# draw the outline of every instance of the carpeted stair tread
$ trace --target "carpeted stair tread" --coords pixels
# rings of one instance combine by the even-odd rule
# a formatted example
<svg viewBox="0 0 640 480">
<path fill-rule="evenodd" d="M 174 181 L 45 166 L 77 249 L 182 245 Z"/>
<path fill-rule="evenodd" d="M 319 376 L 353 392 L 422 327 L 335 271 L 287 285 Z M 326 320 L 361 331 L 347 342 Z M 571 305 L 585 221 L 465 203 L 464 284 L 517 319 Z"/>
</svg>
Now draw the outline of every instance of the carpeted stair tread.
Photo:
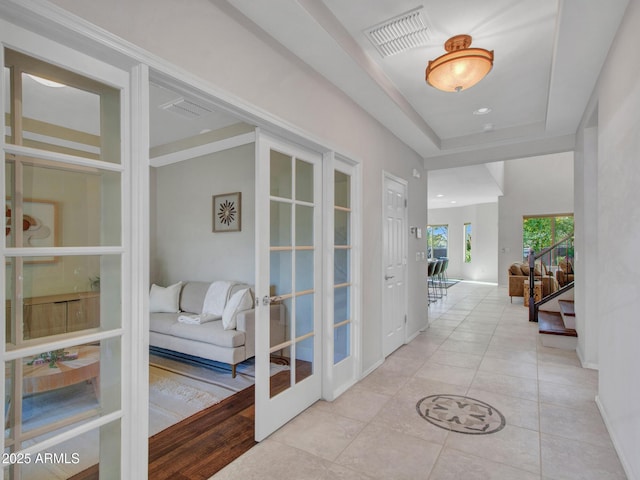
<svg viewBox="0 0 640 480">
<path fill-rule="evenodd" d="M 559 312 L 539 311 L 538 314 L 539 334 L 544 334 L 559 335 L 566 336 L 577 337 L 577 333 L 575 329 L 567 328 L 565 325 Z"/>
</svg>

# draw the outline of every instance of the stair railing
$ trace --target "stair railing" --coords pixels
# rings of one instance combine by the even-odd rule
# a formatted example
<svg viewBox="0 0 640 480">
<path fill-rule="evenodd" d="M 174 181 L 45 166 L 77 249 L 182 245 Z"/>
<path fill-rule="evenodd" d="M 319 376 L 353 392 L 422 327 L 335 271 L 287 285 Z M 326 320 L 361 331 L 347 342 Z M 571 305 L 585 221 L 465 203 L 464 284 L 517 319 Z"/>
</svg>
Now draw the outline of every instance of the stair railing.
<svg viewBox="0 0 640 480">
<path fill-rule="evenodd" d="M 529 297 L 529 321 L 536 322 L 540 305 L 545 303 L 573 288 L 573 281 L 565 283 L 544 296 L 544 285 L 545 281 L 551 285 L 555 285 L 558 270 L 561 269 L 561 262 L 565 262 L 565 265 L 573 265 L 574 247 L 573 248 L 574 234 L 572 233 L 541 252 L 537 254 L 530 248 L 528 257 L 529 273 L 529 292 L 525 292 Z M 539 259 L 541 277 L 545 276 L 546 265 L 550 266 L 553 277 L 553 280 L 548 280 L 542 279 L 542 297 L 536 303 L 535 296 L 535 267 Z"/>
</svg>

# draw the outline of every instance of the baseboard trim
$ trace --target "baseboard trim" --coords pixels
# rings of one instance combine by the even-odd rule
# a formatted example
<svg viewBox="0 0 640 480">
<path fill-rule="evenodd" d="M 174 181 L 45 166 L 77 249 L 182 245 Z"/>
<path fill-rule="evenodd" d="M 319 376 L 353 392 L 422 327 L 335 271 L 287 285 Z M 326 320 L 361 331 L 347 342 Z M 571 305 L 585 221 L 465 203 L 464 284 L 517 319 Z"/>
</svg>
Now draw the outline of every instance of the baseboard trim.
<svg viewBox="0 0 640 480">
<path fill-rule="evenodd" d="M 578 347 L 576 349 L 576 353 L 581 364 L 582 368 L 597 370 L 599 370 L 599 364 L 596 363 L 586 362 L 584 358 L 584 354 L 582 353 L 582 349 L 580 349 L 580 343 L 578 343 Z"/>
<path fill-rule="evenodd" d="M 407 344 L 411 342 L 413 340 L 424 330 L 420 329 L 417 331 L 405 340 L 405 344 Z M 425 327 L 424 327 L 425 329 L 427 328 Z"/>
<path fill-rule="evenodd" d="M 370 368 L 363 372 L 360 378 L 360 380 L 364 379 L 366 377 L 374 371 L 380 366 L 384 363 L 384 359 L 382 359 L 373 364 Z"/>
<path fill-rule="evenodd" d="M 358 380 L 354 380 L 345 385 L 343 385 L 339 388 L 333 392 L 333 398 L 329 401 L 334 401 L 340 396 L 356 384 L 358 383 Z"/>
<path fill-rule="evenodd" d="M 595 402 L 597 406 L 610 437 L 623 469 L 628 479 L 629 480 L 640 480 L 640 478 L 634 475 L 631 466 L 625 457 L 618 441 L 615 435 L 610 421 L 605 409 L 600 400 L 599 395 L 596 395 Z"/>
</svg>

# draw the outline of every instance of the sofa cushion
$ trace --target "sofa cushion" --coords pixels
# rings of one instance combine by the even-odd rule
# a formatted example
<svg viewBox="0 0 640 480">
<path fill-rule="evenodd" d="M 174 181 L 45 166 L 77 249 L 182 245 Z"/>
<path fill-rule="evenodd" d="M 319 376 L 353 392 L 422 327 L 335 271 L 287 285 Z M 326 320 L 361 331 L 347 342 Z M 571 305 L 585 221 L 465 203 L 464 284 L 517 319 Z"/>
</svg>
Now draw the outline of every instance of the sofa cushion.
<svg viewBox="0 0 640 480">
<path fill-rule="evenodd" d="M 207 323 L 198 325 L 190 325 L 174 321 L 167 333 L 173 336 L 195 341 L 213 344 L 222 347 L 233 348 L 241 346 L 245 344 L 245 333 L 237 330 L 224 330 L 221 319 Z"/>
<path fill-rule="evenodd" d="M 519 263 L 514 263 L 510 266 L 509 271 L 511 275 L 521 275 L 522 273 Z"/>
<path fill-rule="evenodd" d="M 253 298 L 249 289 L 245 288 L 238 291 L 230 298 L 225 307 L 222 317 L 222 322 L 224 330 L 235 329 L 236 327 L 236 317 L 238 312 L 251 309 L 253 306 Z"/>
<path fill-rule="evenodd" d="M 151 313 L 149 326 L 150 331 L 166 334 L 170 334 L 172 325 L 177 322 L 178 314 L 162 313 Z"/>
<path fill-rule="evenodd" d="M 210 286 L 205 296 L 204 303 L 202 310 L 203 313 L 218 315 L 223 315 L 224 310 L 230 296 L 231 289 L 236 282 L 224 281 L 214 281 Z"/>
<path fill-rule="evenodd" d="M 520 265 L 522 275 L 528 276 L 529 274 L 530 269 L 527 263 L 522 263 L 521 266 Z"/>
<path fill-rule="evenodd" d="M 179 312 L 179 297 L 182 286 L 182 282 L 177 283 L 166 287 L 162 287 L 155 284 L 151 286 L 149 297 L 149 312 L 158 312 L 175 313 Z"/>
<path fill-rule="evenodd" d="M 202 313 L 202 309 L 205 297 L 211 282 L 193 282 L 186 282 L 182 290 L 182 293 L 180 299 L 180 307 L 182 311 L 193 313 Z"/>
</svg>

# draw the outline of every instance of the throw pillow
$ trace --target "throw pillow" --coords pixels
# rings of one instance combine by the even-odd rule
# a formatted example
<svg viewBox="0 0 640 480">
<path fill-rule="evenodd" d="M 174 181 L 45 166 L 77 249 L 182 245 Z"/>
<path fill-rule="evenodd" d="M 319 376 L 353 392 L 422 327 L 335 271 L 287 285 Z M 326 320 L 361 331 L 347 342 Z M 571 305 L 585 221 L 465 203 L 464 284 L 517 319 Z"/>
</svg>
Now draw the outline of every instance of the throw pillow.
<svg viewBox="0 0 640 480">
<path fill-rule="evenodd" d="M 167 287 L 162 287 L 155 284 L 151 286 L 149 302 L 149 309 L 151 313 L 175 313 L 179 312 L 179 297 L 182 285 L 182 281 Z"/>
<path fill-rule="evenodd" d="M 222 318 L 222 322 L 224 330 L 236 329 L 237 324 L 236 317 L 239 312 L 253 308 L 253 300 L 250 289 L 246 288 L 234 293 L 225 306 Z"/>
<path fill-rule="evenodd" d="M 530 269 L 528 265 L 529 264 L 523 263 L 521 265 L 521 270 L 523 275 L 528 276 L 529 274 Z"/>
<path fill-rule="evenodd" d="M 522 274 L 520 266 L 518 263 L 515 263 L 511 265 L 509 270 L 512 276 L 513 275 L 517 275 L 518 276 Z"/>
</svg>

